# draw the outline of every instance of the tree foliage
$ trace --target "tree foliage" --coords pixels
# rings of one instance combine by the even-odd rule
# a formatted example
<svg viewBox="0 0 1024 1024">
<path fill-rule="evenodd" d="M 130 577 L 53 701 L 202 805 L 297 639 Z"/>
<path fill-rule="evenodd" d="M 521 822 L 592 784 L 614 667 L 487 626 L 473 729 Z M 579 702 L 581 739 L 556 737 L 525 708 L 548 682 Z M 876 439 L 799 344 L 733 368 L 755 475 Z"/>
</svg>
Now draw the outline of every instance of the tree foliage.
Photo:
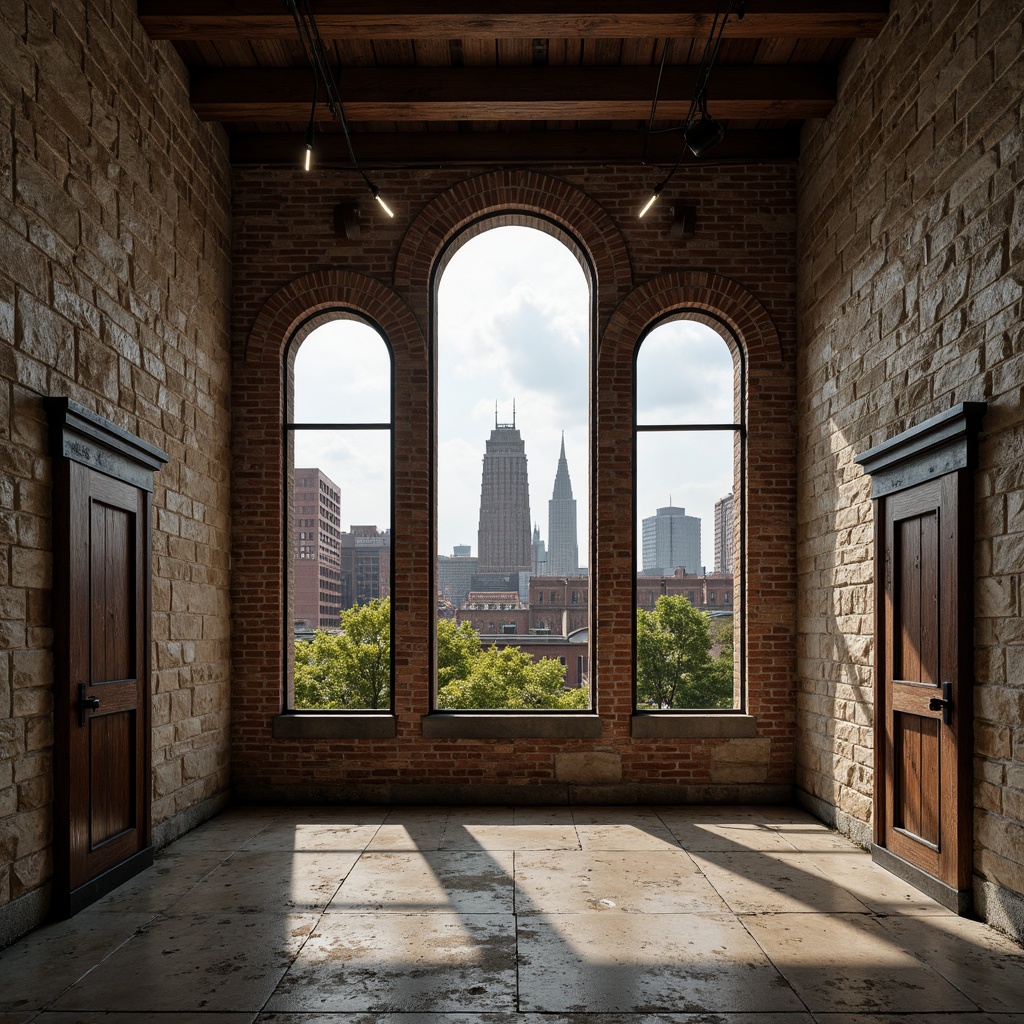
<svg viewBox="0 0 1024 1024">
<path fill-rule="evenodd" d="M 713 635 L 711 618 L 681 596 L 662 596 L 657 601 L 653 612 L 637 609 L 637 706 L 642 709 L 706 709 L 731 707 L 733 702 L 733 661 L 731 628 L 719 627 Z M 712 657 L 712 648 L 716 641 L 720 646 L 718 657 Z"/>
<path fill-rule="evenodd" d="M 473 661 L 468 677 L 452 680 L 438 690 L 438 706 L 447 709 L 517 709 L 526 710 L 584 708 L 588 706 L 588 695 L 583 689 L 568 689 L 564 687 L 565 666 L 553 659 L 544 658 L 536 662 L 518 648 L 499 648 L 491 646 L 480 652 Z"/>
<path fill-rule="evenodd" d="M 548 657 L 536 662 L 517 648 L 482 650 L 479 636 L 469 623 L 458 624 L 441 619 L 437 625 L 438 707 L 449 709 L 558 709 L 587 708 L 590 696 L 583 690 L 564 687 L 565 666 Z M 294 661 L 294 708 L 348 710 L 389 708 L 391 675 L 390 599 L 386 599 L 348 609 L 341 614 L 339 635 L 318 631 L 312 641 L 296 641 Z"/>
<path fill-rule="evenodd" d="M 296 709 L 382 709 L 390 706 L 391 663 L 390 598 L 384 598 L 363 606 L 354 606 L 342 612 L 340 618 L 341 634 L 334 635 L 317 630 L 313 640 L 295 642 L 294 699 Z"/>
</svg>

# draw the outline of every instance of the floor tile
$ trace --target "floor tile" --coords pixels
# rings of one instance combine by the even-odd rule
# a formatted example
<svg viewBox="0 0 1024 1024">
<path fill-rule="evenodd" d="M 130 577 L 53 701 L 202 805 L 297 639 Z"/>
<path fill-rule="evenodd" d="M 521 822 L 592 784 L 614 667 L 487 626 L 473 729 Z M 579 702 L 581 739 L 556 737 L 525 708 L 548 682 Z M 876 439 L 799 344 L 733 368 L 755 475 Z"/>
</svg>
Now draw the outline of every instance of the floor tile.
<svg viewBox="0 0 1024 1024">
<path fill-rule="evenodd" d="M 654 809 L 644 806 L 596 806 L 585 805 L 572 807 L 573 822 L 577 825 L 597 825 L 601 826 L 628 825 L 637 828 L 651 827 L 656 829 L 665 826 Z"/>
<path fill-rule="evenodd" d="M 520 915 L 598 912 L 602 913 L 665 914 L 727 911 L 727 906 L 687 854 L 680 849 L 648 851 L 642 858 L 629 851 L 573 851 L 562 853 L 556 858 L 542 852 L 524 852 L 516 854 L 516 913 Z"/>
<path fill-rule="evenodd" d="M 173 851 L 178 854 L 196 851 L 210 851 L 233 852 L 277 819 L 278 809 L 261 808 L 252 809 L 228 810 L 181 837 L 173 843 Z"/>
<path fill-rule="evenodd" d="M 255 1011 L 243 1012 L 180 1012 L 160 1013 L 160 1015 L 101 1011 L 47 1011 L 32 1020 L 32 1024 L 139 1024 L 143 1019 L 149 1024 L 252 1024 L 257 1018 Z M 5 1024 L 1 1016 L 0 1024 Z"/>
<path fill-rule="evenodd" d="M 267 1005 L 267 1010 L 338 1011 L 440 1011 L 511 1010 L 515 1008 L 516 964 L 514 919 L 510 915 L 398 914 L 325 914 Z"/>
<path fill-rule="evenodd" d="M 208 874 L 222 864 L 230 854 L 218 851 L 168 852 L 158 854 L 153 865 L 124 883 L 93 905 L 92 909 L 102 912 L 119 912 L 132 911 L 158 913 L 169 909 Z"/>
<path fill-rule="evenodd" d="M 328 906 L 327 912 L 448 913 L 471 914 L 511 914 L 513 910 L 513 854 L 508 851 L 442 851 L 430 852 L 367 853 L 360 859 Z"/>
<path fill-rule="evenodd" d="M 782 823 L 765 823 L 767 827 L 780 834 L 799 852 L 844 852 L 851 851 L 870 856 L 867 852 L 847 837 L 820 823 L 794 821 Z"/>
<path fill-rule="evenodd" d="M 655 851 L 679 849 L 680 843 L 666 827 L 655 825 L 624 824 L 602 825 L 578 824 L 576 828 L 582 850 L 595 851 L 602 850 L 617 851 Z"/>
<path fill-rule="evenodd" d="M 682 847 L 689 852 L 728 852 L 761 851 L 793 852 L 793 848 L 784 835 L 762 822 L 730 819 L 722 820 L 713 817 L 679 816 L 664 815 L 664 823 Z"/>
<path fill-rule="evenodd" d="M 322 823 L 348 827 L 376 825 L 382 824 L 393 810 L 389 806 L 371 805 L 296 805 L 292 806 L 279 807 L 276 812 L 276 821 L 287 823 L 315 824 Z"/>
<path fill-rule="evenodd" d="M 258 1017 L 257 1024 L 592 1024 L 696 1024 L 814 1024 L 814 1018 L 808 1013 L 741 1013 L 735 1014 L 701 1013 L 553 1014 L 505 1012 L 489 1013 L 463 1013 L 459 1012 L 437 1013 L 305 1013 L 267 1012 Z"/>
<path fill-rule="evenodd" d="M 804 1007 L 742 925 L 731 915 L 660 915 L 655 929 L 647 915 L 620 915 L 611 920 L 606 914 L 589 914 L 522 917 L 519 922 L 520 976 L 520 1005 L 523 1010 L 562 1013 L 568 1012 L 745 1011 L 797 1011 Z"/>
<path fill-rule="evenodd" d="M 574 826 L 556 825 L 517 825 L 454 823 L 449 822 L 441 841 L 441 850 L 578 850 L 581 846 Z"/>
<path fill-rule="evenodd" d="M 789 914 L 750 915 L 741 920 L 812 1012 L 864 1011 L 911 1012 L 956 1012 L 976 1010 L 976 1005 L 910 952 L 868 915 Z"/>
<path fill-rule="evenodd" d="M 817 870 L 813 856 L 802 854 L 771 851 L 748 852 L 705 852 L 692 854 L 695 862 L 734 913 L 749 914 L 818 912 L 839 913 L 867 913 L 867 908 L 852 895 Z"/>
<path fill-rule="evenodd" d="M 986 1011 L 1024 1013 L 1024 949 L 980 922 L 958 917 L 948 916 L 936 919 L 924 919 L 909 917 L 888 917 L 881 920 L 881 927 Z"/>
<path fill-rule="evenodd" d="M 982 1011 L 975 1012 L 939 1013 L 821 1013 L 812 1015 L 816 1024 L 1024 1024 L 1024 1014 L 1016 1015 L 1016 1020 L 1004 1020 Z"/>
<path fill-rule="evenodd" d="M 232 855 L 197 884 L 170 909 L 173 914 L 212 912 L 258 913 L 267 911 L 296 912 L 319 910 L 327 905 L 358 858 L 359 853 L 285 852 L 242 852 Z"/>
<path fill-rule="evenodd" d="M 373 837 L 366 847 L 367 852 L 390 852 L 435 851 L 440 849 L 445 827 L 443 820 L 435 823 L 384 824 L 378 827 Z"/>
<path fill-rule="evenodd" d="M 289 915 L 271 913 L 186 915 L 157 919 L 75 984 L 54 1004 L 55 1009 L 84 1010 L 116 1010 L 138 1013 L 149 1011 L 257 1011 L 261 1009 L 313 928 L 317 915 Z"/>
<path fill-rule="evenodd" d="M 275 821 L 240 847 L 244 851 L 272 852 L 277 851 L 316 851 L 340 853 L 359 853 L 365 849 L 381 826 L 377 824 L 354 825 L 325 822 L 305 822 Z"/>
<path fill-rule="evenodd" d="M 99 913 L 89 909 L 70 920 L 44 926 L 0 953 L 0 1010 L 41 1009 L 113 952 L 153 919 L 150 913 Z"/>
<path fill-rule="evenodd" d="M 872 911 L 881 914 L 900 914 L 930 916 L 951 916 L 952 912 L 897 876 L 875 864 L 867 852 L 851 846 L 848 850 L 825 850 L 810 854 L 814 864 L 822 873 L 855 896 Z"/>
</svg>

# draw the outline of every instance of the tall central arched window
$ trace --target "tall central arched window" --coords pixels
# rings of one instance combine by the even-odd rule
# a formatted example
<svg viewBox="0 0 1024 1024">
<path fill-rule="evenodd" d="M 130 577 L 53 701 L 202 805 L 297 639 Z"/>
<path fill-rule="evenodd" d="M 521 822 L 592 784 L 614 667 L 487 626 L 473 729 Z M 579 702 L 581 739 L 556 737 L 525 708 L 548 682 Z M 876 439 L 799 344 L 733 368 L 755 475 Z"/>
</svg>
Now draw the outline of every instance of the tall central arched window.
<svg viewBox="0 0 1024 1024">
<path fill-rule="evenodd" d="M 437 708 L 445 709 L 560 710 L 591 706 L 589 660 L 589 429 L 591 296 L 588 281 L 577 255 L 555 235 L 524 226 L 496 226 L 455 242 L 443 261 L 436 289 L 437 481 Z"/>
<path fill-rule="evenodd" d="M 285 431 L 289 588 L 285 626 L 286 660 L 286 705 L 290 710 L 347 711 L 386 709 L 392 705 L 391 608 L 392 472 L 392 360 L 389 346 L 377 328 L 352 314 L 339 312 L 311 330 L 298 332 L 286 351 L 289 387 Z"/>
<path fill-rule="evenodd" d="M 740 710 L 743 702 L 742 674 L 744 437 L 743 366 L 739 347 L 723 327 L 717 330 L 696 319 L 677 318 L 662 322 L 647 333 L 637 349 L 635 371 L 636 429 L 635 484 L 636 556 L 636 709 L 641 711 Z"/>
</svg>

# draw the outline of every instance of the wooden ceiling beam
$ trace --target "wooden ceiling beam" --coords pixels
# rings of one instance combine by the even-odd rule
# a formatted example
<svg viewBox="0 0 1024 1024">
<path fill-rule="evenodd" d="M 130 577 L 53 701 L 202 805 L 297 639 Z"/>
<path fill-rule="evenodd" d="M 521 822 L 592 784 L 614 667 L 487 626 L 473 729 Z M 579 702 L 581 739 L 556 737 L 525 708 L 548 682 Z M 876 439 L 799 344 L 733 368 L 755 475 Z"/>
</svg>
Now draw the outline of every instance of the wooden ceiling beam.
<svg viewBox="0 0 1024 1024">
<path fill-rule="evenodd" d="M 658 70 L 632 67 L 490 68 L 447 69 L 402 68 L 342 70 L 337 77 L 348 121 L 597 120 L 647 120 Z M 709 91 L 709 112 L 718 119 L 800 119 L 825 116 L 836 103 L 835 70 L 821 65 L 717 67 Z M 309 117 L 312 83 L 309 69 L 192 69 L 191 102 L 196 113 L 205 120 L 241 122 L 304 121 Z M 694 67 L 665 68 L 658 106 L 658 119 L 686 119 L 697 76 Z M 322 103 L 317 118 L 326 122 L 331 117 Z"/>
<path fill-rule="evenodd" d="M 362 0 L 315 0 L 312 8 L 324 39 L 465 38 L 475 36 L 491 38 L 704 38 L 718 7 L 716 0 L 535 0 L 482 3 L 477 0 L 447 0 L 441 3 L 427 3 L 422 0 L 387 0 L 371 5 Z M 294 39 L 294 21 L 280 0 L 137 0 L 138 18 L 153 39 L 187 40 Z M 849 38 L 877 36 L 888 15 L 888 0 L 751 0 L 743 20 L 730 19 L 724 32 L 727 38 Z"/>
<path fill-rule="evenodd" d="M 643 147 L 643 132 L 610 131 L 529 131 L 525 132 L 439 132 L 353 133 L 353 145 L 361 165 L 368 170 L 384 167 L 422 167 L 459 164 L 533 165 L 557 163 L 637 165 L 638 181 L 644 176 L 639 163 Z M 699 161 L 687 154 L 684 163 L 771 162 L 795 160 L 798 154 L 798 135 L 792 130 L 769 131 L 729 130 L 720 144 Z M 236 165 L 273 165 L 299 167 L 304 149 L 305 134 L 245 133 L 231 136 L 231 162 Z M 316 171 L 346 171 L 352 168 L 342 136 L 333 134 L 316 136 L 315 165 Z M 683 146 L 680 132 L 652 135 L 647 144 L 646 165 L 671 165 Z"/>
</svg>

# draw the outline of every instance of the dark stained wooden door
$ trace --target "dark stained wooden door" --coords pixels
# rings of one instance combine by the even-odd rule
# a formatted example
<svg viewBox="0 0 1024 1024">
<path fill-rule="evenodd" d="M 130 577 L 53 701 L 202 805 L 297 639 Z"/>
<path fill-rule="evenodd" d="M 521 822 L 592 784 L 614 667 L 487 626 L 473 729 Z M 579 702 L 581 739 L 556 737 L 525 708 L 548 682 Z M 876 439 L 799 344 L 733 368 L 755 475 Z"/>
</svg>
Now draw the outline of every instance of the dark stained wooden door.
<svg viewBox="0 0 1024 1024">
<path fill-rule="evenodd" d="M 67 871 L 71 893 L 128 860 L 149 846 L 148 739 L 146 644 L 148 533 L 148 492 L 77 463 L 69 463 L 68 662 L 66 720 L 70 766 L 66 807 L 70 823 Z"/>
<path fill-rule="evenodd" d="M 972 584 L 964 565 L 966 539 L 962 535 L 962 474 L 954 471 L 884 498 L 884 649 L 882 653 L 884 698 L 882 762 L 884 791 L 883 845 L 891 852 L 955 890 L 969 889 L 971 833 L 969 736 L 963 734 L 971 727 L 969 674 L 962 633 L 963 588 Z"/>
</svg>

